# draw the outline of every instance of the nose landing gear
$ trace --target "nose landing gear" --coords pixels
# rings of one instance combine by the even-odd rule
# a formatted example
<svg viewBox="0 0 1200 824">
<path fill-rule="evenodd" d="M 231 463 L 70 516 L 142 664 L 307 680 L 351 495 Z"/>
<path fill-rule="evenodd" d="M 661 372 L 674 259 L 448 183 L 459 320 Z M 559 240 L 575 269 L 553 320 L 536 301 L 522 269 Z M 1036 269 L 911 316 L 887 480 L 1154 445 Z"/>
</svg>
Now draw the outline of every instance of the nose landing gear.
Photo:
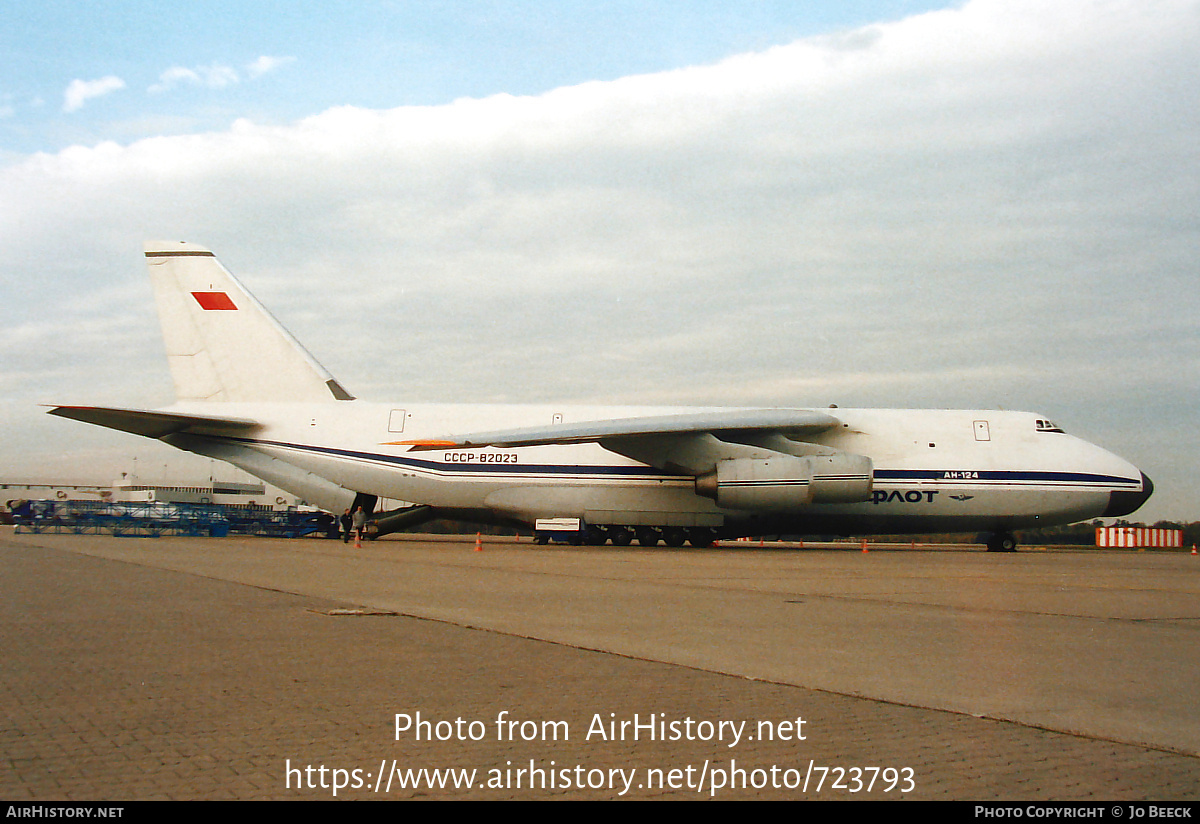
<svg viewBox="0 0 1200 824">
<path fill-rule="evenodd" d="M 997 532 L 990 536 L 986 544 L 988 552 L 1016 552 L 1017 542 L 1015 538 L 1011 533 L 1005 532 Z"/>
</svg>

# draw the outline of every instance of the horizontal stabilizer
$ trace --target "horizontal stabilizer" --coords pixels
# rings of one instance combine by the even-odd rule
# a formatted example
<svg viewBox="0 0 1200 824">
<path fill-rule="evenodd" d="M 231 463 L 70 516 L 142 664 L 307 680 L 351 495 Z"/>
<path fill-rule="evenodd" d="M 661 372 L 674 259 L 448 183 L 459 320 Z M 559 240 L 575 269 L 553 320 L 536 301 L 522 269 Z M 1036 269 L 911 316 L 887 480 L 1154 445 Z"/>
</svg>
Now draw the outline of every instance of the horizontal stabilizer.
<svg viewBox="0 0 1200 824">
<path fill-rule="evenodd" d="M 830 414 L 814 410 L 794 409 L 749 409 L 608 420 L 553 425 L 417 440 L 391 442 L 397 445 L 409 445 L 416 451 L 449 447 L 464 448 L 490 446 L 510 447 L 595 442 L 616 438 L 711 433 L 719 437 L 722 433 L 773 432 L 791 435 L 811 434 L 837 426 L 841 422 Z"/>
<path fill-rule="evenodd" d="M 258 422 L 251 419 L 132 409 L 86 406 L 58 406 L 50 410 L 49 414 L 102 426 L 151 438 L 161 438 L 168 435 L 189 431 L 195 428 L 248 429 L 258 426 Z"/>
</svg>

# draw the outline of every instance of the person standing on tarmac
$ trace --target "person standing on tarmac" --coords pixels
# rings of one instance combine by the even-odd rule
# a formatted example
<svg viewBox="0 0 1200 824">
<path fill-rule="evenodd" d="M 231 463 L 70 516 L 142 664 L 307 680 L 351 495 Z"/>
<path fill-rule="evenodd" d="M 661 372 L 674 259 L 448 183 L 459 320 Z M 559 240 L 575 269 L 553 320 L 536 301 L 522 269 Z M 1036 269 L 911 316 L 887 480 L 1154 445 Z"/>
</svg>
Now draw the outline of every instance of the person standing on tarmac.
<svg viewBox="0 0 1200 824">
<path fill-rule="evenodd" d="M 361 542 L 365 529 L 367 518 L 366 514 L 360 505 L 353 514 L 353 528 L 355 535 L 355 543 L 356 547 L 361 547 Z"/>
<path fill-rule="evenodd" d="M 350 537 L 352 526 L 352 517 L 350 508 L 346 508 L 343 514 L 339 519 L 342 535 L 343 543 L 348 543 Z"/>
</svg>

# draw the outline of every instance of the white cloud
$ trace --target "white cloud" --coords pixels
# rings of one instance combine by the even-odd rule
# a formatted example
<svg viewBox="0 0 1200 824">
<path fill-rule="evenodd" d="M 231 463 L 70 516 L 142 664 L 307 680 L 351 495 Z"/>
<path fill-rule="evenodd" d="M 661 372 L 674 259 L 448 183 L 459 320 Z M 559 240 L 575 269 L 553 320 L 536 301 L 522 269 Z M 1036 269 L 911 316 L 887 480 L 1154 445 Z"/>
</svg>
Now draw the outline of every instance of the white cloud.
<svg viewBox="0 0 1200 824">
<path fill-rule="evenodd" d="M 246 69 L 248 75 L 251 79 L 255 79 L 275 70 L 296 60 L 296 58 L 291 56 L 277 57 L 264 55 L 259 57 L 252 63 L 247 65 Z"/>
<path fill-rule="evenodd" d="M 87 81 L 78 79 L 72 80 L 64 94 L 64 100 L 63 111 L 67 113 L 76 111 L 83 107 L 88 100 L 106 95 L 115 91 L 125 88 L 126 84 L 120 77 L 110 75 L 96 80 Z"/>
<path fill-rule="evenodd" d="M 1200 8 L 1195 2 L 1127 2 L 978 0 L 963 7 L 690 69 L 559 89 L 536 97 L 507 96 L 377 112 L 343 106 L 283 127 L 239 121 L 226 131 L 68 149 L 0 167 L 0 326 L 18 329 L 25 317 L 40 318 L 37 343 L 0 340 L 0 364 L 27 363 L 46 347 L 54 369 L 4 367 L 6 396 L 15 400 L 95 399 L 134 405 L 171 401 L 139 252 L 144 238 L 175 238 L 208 244 L 352 392 L 379 400 L 567 400 L 720 404 L 996 406 L 1034 409 L 1130 458 L 1159 484 L 1153 508 L 1200 498 L 1192 469 L 1200 457 L 1186 414 L 1200 391 L 1200 299 L 1194 284 L 1195 251 L 1200 232 L 1200 87 L 1193 81 Z M 123 318 L 119 354 L 96 345 L 99 315 Z M 204 83 L 180 70 L 162 83 Z"/>
<path fill-rule="evenodd" d="M 213 89 L 220 89 L 239 83 L 240 79 L 236 70 L 228 66 L 215 64 L 196 68 L 174 67 L 169 68 L 160 75 L 159 82 L 149 87 L 148 91 L 152 93 L 161 93 L 172 89 L 180 85 L 190 85 Z"/>
<path fill-rule="evenodd" d="M 191 68 L 179 66 L 170 67 L 161 73 L 159 81 L 148 88 L 150 93 L 162 93 L 181 86 L 192 86 L 213 89 L 220 89 L 239 84 L 242 78 L 238 71 L 229 65 L 213 64 L 208 66 L 199 66 Z M 294 61 L 294 57 L 261 56 L 245 67 L 246 77 L 251 81 Z"/>
</svg>

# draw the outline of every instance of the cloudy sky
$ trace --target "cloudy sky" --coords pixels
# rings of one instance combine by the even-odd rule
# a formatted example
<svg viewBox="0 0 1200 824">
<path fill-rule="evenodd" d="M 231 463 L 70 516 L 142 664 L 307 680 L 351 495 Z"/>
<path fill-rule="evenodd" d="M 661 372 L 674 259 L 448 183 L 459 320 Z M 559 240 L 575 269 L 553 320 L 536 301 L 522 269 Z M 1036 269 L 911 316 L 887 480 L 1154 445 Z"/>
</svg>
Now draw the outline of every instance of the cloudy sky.
<svg viewBox="0 0 1200 824">
<path fill-rule="evenodd" d="M 513 2 L 178 3 L 174 2 L 6 3 L 0 27 L 0 478 L 106 481 L 138 460 L 143 478 L 181 479 L 209 467 L 145 440 L 46 416 L 37 404 L 83 402 L 146 407 L 173 401 L 140 249 L 144 239 L 181 239 L 206 245 L 360 398 L 397 402 L 448 401 L 1007 408 L 1033 410 L 1135 462 L 1155 480 L 1158 493 L 1138 517 L 1200 519 L 1198 468 L 1200 189 L 1200 3 L 1195 0 L 977 0 L 973 2 Z"/>
</svg>

